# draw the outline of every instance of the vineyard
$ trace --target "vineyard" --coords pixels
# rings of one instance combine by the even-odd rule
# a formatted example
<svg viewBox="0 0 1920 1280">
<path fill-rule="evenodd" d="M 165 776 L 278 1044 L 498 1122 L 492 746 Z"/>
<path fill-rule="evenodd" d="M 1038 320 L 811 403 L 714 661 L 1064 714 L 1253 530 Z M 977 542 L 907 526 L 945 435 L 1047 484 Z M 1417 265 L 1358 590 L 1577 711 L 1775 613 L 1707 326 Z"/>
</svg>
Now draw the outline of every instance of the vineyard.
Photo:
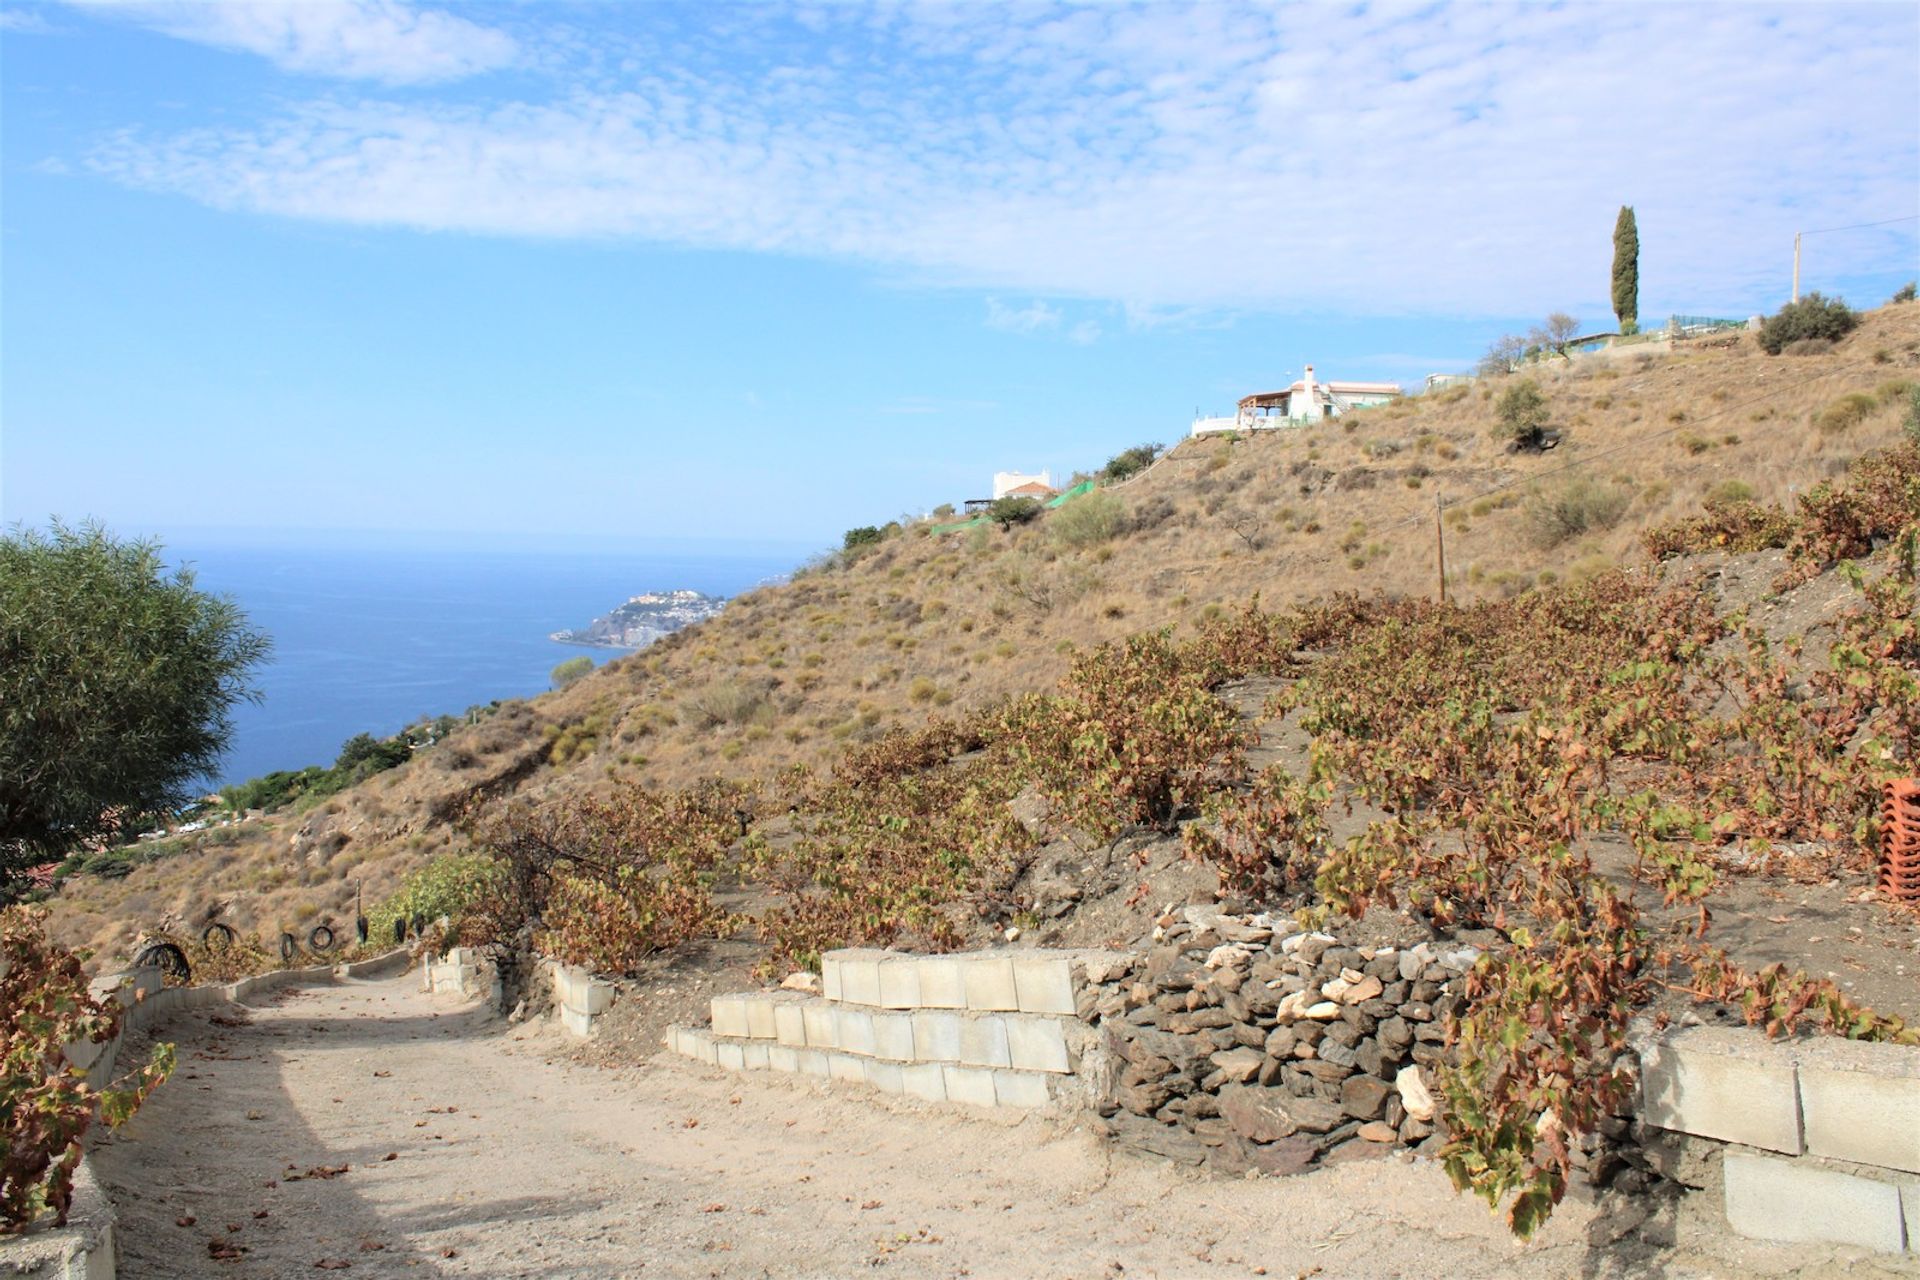
<svg viewBox="0 0 1920 1280">
<path fill-rule="evenodd" d="M 1357 578 L 1335 594 L 1284 605 L 1245 591 L 1162 625 L 1135 601 L 1064 603 L 1114 549 L 1049 546 L 1031 529 L 977 552 L 1007 589 L 978 619 L 888 585 L 956 563 L 961 551 L 890 544 L 785 589 L 796 640 L 778 640 L 767 599 L 750 598 L 719 620 L 755 655 L 677 700 L 658 691 L 715 660 L 697 631 L 555 695 L 560 713 L 514 709 L 350 796 L 354 806 L 313 809 L 290 838 L 320 876 L 369 827 L 406 846 L 410 868 L 371 909 L 373 932 L 447 917 L 448 941 L 484 947 L 521 972 L 536 953 L 609 974 L 638 975 L 719 941 L 751 948 L 762 976 L 776 979 L 846 945 L 949 951 L 1072 920 L 1043 913 L 1032 871 L 1043 850 L 1065 848 L 1121 864 L 1134 937 L 1153 928 L 1149 849 L 1172 850 L 1224 900 L 1322 925 L 1383 912 L 1437 940 L 1470 932 L 1485 953 L 1447 1030 L 1445 1163 L 1456 1183 L 1505 1208 L 1514 1231 L 1531 1235 L 1567 1192 L 1578 1140 L 1619 1109 L 1632 1083 L 1620 1064 L 1629 1022 L 1712 1001 L 1776 1036 L 1802 1030 L 1920 1044 L 1900 1013 L 1864 1007 L 1828 978 L 1733 960 L 1716 937 L 1716 909 L 1740 882 L 1870 884 L 1880 848 L 1884 785 L 1914 774 L 1920 714 L 1920 640 L 1913 614 L 1920 515 L 1920 446 L 1910 440 L 1819 462 L 1820 481 L 1790 494 L 1730 487 L 1617 536 L 1620 550 L 1445 605 Z M 827 678 L 812 646 L 840 634 L 851 595 L 878 584 L 876 624 L 853 689 L 872 694 L 940 645 L 1008 668 L 949 715 L 948 683 L 899 682 L 916 724 L 849 697 L 821 750 L 782 750 L 769 725 Z M 1213 553 L 1223 563 L 1285 537 L 1320 538 L 1322 518 L 1291 507 Z M 640 753 L 696 726 L 710 737 L 687 754 L 725 779 L 647 769 Z M 1733 556 L 1772 566 L 1757 599 L 1729 602 L 1714 580 Z M 436 769 L 430 817 L 394 815 L 383 797 Z M 1041 651 L 1018 609 L 1047 613 L 1090 642 Z M 244 941 L 227 949 L 182 944 L 210 970 L 273 960 Z M 1496 534 L 1507 499 L 1490 497 L 1446 517 L 1457 540 L 1477 521 Z M 1118 537 L 1154 537 L 1154 496 L 1134 489 Z M 1587 493 L 1570 482 L 1526 507 L 1567 523 Z M 1811 624 L 1785 630 L 1771 607 L 1819 589 Z M 1270 470 L 1301 493 L 1330 482 L 1298 457 Z M 1340 543 L 1350 565 L 1388 557 L 1362 528 Z M 1283 728 L 1307 746 L 1277 763 L 1262 744 Z M 616 707 L 606 690 L 619 680 L 651 696 Z M 1859 411 L 1888 417 L 1901 406 L 1890 394 Z"/>
<path fill-rule="evenodd" d="M 1444 1157 L 1456 1182 L 1509 1209 L 1513 1229 L 1528 1235 L 1567 1190 L 1571 1142 L 1619 1105 L 1631 1082 L 1617 1065 L 1629 1020 L 1681 998 L 1725 1002 L 1774 1035 L 1806 1025 L 1849 1037 L 1920 1043 L 1920 1030 L 1854 1003 L 1831 982 L 1773 968 L 1745 971 L 1716 949 L 1710 924 L 1716 885 L 1726 875 L 1866 879 L 1876 855 L 1882 785 L 1911 772 L 1920 724 L 1920 644 L 1913 615 L 1920 452 L 1905 444 L 1862 460 L 1846 479 L 1773 516 L 1790 557 L 1782 589 L 1834 568 L 1853 594 L 1820 663 L 1739 613 L 1723 614 L 1689 575 L 1644 569 L 1467 607 L 1352 597 L 1276 613 L 1251 605 L 1212 620 L 1188 641 L 1150 632 L 1079 655 L 1059 690 L 850 749 L 825 777 L 796 769 L 766 793 L 719 784 L 664 795 L 626 787 L 613 800 L 544 811 L 510 807 L 478 819 L 472 832 L 489 868 L 455 926 L 464 942 L 533 949 L 616 974 L 693 939 L 739 933 L 762 941 L 770 977 L 850 944 L 945 950 L 976 940 L 1024 854 L 1061 831 L 1093 844 L 1133 831 L 1182 831 L 1187 856 L 1215 869 L 1224 893 L 1321 923 L 1385 906 L 1442 937 L 1466 928 L 1500 939 L 1468 981 L 1466 1010 L 1449 1030 L 1458 1061 L 1442 1075 L 1453 1135 Z M 1297 718 L 1314 743 L 1306 770 L 1247 769 L 1252 733 L 1217 691 L 1249 676 L 1283 677 L 1266 715 Z M 1381 815 L 1344 843 L 1330 840 L 1331 817 L 1360 804 Z M 1011 816 L 1019 796 L 1038 797 L 1051 829 L 1037 833 Z M 1653 533 L 1661 548 L 1716 544 L 1716 530 Z M 1593 848 L 1601 833 L 1625 840 L 1631 861 L 1603 867 Z M 759 910 L 721 911 L 716 889 L 752 886 Z M 776 842 L 754 815 L 768 807 L 791 811 Z M 1679 925 L 1650 923 L 1651 904 L 1686 908 Z"/>
</svg>

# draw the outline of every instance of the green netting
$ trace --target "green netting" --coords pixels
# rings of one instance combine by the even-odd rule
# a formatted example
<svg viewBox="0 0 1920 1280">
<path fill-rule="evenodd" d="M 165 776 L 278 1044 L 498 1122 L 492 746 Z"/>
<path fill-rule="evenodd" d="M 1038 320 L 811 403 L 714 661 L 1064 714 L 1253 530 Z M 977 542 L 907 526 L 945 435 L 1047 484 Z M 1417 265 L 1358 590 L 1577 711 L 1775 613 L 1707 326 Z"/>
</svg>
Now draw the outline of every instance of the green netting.
<svg viewBox="0 0 1920 1280">
<path fill-rule="evenodd" d="M 1094 481 L 1088 480 L 1080 483 L 1059 494 L 1044 504 L 1046 508 L 1058 508 L 1069 501 L 1093 490 L 1096 486 Z"/>
<path fill-rule="evenodd" d="M 936 535 L 961 531 L 989 523 L 988 517 L 982 515 L 966 521 L 932 526 L 932 533 Z"/>
</svg>

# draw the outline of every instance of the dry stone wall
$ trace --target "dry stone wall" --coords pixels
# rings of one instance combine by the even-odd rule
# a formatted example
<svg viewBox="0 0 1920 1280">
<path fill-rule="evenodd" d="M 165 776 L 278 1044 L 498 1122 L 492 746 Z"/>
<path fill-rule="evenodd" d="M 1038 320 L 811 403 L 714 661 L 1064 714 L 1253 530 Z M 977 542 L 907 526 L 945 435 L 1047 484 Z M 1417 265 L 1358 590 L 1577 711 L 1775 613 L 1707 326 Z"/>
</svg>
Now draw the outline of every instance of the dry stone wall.
<svg viewBox="0 0 1920 1280">
<path fill-rule="evenodd" d="M 1235 917 L 1204 907 L 1189 907 L 1155 929 L 1155 944 L 1109 981 L 1093 1002 L 1096 1025 L 1119 1068 L 1103 1107 L 1119 1137 L 1169 1157 L 1230 1171 L 1296 1172 L 1316 1164 L 1440 1142 L 1435 1068 L 1445 1056 L 1445 1022 L 1460 1007 L 1459 979 L 1480 957 L 1473 947 L 1438 944 L 1360 947 L 1265 916 Z"/>
</svg>

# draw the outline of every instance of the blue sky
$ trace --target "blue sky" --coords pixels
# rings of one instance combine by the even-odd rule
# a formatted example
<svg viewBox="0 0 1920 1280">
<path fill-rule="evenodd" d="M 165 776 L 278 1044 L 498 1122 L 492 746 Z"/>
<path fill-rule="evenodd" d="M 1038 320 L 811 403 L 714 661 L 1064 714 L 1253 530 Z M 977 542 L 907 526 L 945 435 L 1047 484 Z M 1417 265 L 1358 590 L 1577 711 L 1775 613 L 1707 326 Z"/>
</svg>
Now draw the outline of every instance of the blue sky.
<svg viewBox="0 0 1920 1280">
<path fill-rule="evenodd" d="M 1591 4 L 1498 6 L 958 5 L 212 3 L 141 0 L 0 8 L 0 521 L 95 517 L 126 533 L 448 533 L 630 544 L 673 538 L 805 549 L 849 527 L 983 493 L 994 469 L 1090 467 L 1133 442 L 1177 439 L 1194 415 L 1298 375 L 1405 381 L 1470 365 L 1492 338 L 1558 309 L 1606 325 L 1611 226 L 1623 201 L 1639 213 L 1643 317 L 1771 311 L 1786 297 L 1794 232 L 1905 217 L 1890 226 L 1808 237 L 1803 285 L 1877 305 L 1920 266 L 1920 10 L 1912 5 Z"/>
</svg>

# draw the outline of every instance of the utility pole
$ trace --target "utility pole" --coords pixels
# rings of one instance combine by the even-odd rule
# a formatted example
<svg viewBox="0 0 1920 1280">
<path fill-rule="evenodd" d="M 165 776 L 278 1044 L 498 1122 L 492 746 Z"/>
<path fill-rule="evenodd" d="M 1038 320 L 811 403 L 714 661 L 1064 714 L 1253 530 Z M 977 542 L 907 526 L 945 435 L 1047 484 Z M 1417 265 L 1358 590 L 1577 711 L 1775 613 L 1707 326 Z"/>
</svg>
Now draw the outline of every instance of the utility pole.
<svg viewBox="0 0 1920 1280">
<path fill-rule="evenodd" d="M 1797 303 L 1799 299 L 1800 288 L 1801 232 L 1796 232 L 1794 244 L 1793 274 L 1792 293 L 1791 301 Z"/>
<path fill-rule="evenodd" d="M 1446 578 L 1443 515 L 1444 503 L 1440 495 L 1436 494 L 1436 541 L 1439 599 L 1440 604 L 1444 606 L 1446 602 Z"/>
</svg>

